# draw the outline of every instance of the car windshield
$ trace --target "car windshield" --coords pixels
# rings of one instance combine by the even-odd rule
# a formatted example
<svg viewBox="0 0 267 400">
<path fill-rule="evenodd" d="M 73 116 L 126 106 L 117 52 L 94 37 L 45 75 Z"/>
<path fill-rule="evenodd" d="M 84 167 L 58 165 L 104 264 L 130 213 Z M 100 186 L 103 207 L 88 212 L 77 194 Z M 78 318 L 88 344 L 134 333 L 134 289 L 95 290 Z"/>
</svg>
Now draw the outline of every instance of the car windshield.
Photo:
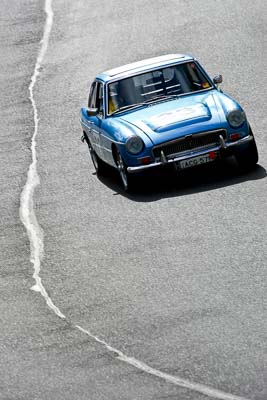
<svg viewBox="0 0 267 400">
<path fill-rule="evenodd" d="M 108 86 L 108 114 L 110 114 L 140 105 L 177 97 L 177 96 L 203 90 L 209 89 L 211 86 L 207 78 L 199 68 L 195 62 L 188 62 L 151 71 L 124 79 L 110 83 Z"/>
</svg>

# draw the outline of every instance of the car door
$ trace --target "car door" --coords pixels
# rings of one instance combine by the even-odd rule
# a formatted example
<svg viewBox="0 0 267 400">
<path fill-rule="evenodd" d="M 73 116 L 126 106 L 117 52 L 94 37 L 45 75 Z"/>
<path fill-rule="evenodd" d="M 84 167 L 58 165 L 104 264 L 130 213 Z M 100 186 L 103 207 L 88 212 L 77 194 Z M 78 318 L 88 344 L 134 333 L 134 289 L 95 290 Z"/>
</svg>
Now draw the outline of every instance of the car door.
<svg viewBox="0 0 267 400">
<path fill-rule="evenodd" d="M 103 116 L 103 84 L 95 80 L 92 84 L 89 95 L 88 104 L 88 109 L 97 109 L 97 115 L 93 116 L 88 116 L 88 132 L 91 144 L 98 155 L 103 160 L 103 149 L 101 143 L 101 127 Z"/>
</svg>

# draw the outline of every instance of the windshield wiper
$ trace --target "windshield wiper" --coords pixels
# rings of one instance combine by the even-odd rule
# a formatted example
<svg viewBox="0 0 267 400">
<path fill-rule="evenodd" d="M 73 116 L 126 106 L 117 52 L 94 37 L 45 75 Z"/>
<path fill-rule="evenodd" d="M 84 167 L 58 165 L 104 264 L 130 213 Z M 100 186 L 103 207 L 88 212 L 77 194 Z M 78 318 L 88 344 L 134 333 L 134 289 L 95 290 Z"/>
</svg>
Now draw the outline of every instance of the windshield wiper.
<svg viewBox="0 0 267 400">
<path fill-rule="evenodd" d="M 176 99 L 180 97 L 180 95 L 176 94 L 167 95 L 161 94 L 162 95 L 158 95 L 139 103 L 129 104 L 131 105 L 125 105 L 118 108 L 108 115 L 110 115 L 111 116 L 118 113 L 130 109 L 128 110 L 133 109 L 142 106 L 148 106 L 149 104 L 154 102 L 163 100 Z"/>
<path fill-rule="evenodd" d="M 111 115 L 109 116 L 116 114 L 116 113 L 124 111 L 128 109 L 130 110 L 131 109 L 136 108 L 140 106 L 145 106 L 143 105 L 147 106 L 147 103 L 145 102 L 140 102 L 142 103 L 138 103 L 127 105 L 122 106 L 118 108 L 108 115 Z"/>
</svg>

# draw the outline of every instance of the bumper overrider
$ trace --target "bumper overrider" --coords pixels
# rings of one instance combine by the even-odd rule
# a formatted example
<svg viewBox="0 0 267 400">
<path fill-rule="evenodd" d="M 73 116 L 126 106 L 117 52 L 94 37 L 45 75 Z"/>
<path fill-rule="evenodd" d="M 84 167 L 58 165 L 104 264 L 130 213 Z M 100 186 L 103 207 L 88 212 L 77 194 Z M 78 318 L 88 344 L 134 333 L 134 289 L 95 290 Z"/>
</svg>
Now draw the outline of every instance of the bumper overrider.
<svg viewBox="0 0 267 400">
<path fill-rule="evenodd" d="M 138 166 L 133 166 L 127 167 L 127 172 L 132 173 L 137 172 L 148 169 L 161 166 L 168 165 L 193 158 L 195 157 L 207 155 L 211 153 L 228 153 L 226 151 L 247 143 L 253 140 L 253 136 L 251 135 L 246 136 L 238 140 L 231 142 L 226 142 L 222 135 L 219 135 L 219 143 L 218 145 L 203 149 L 198 149 L 190 151 L 180 155 L 178 154 L 170 156 L 165 156 L 164 152 L 161 150 L 160 160 L 156 161 L 152 163 Z"/>
</svg>

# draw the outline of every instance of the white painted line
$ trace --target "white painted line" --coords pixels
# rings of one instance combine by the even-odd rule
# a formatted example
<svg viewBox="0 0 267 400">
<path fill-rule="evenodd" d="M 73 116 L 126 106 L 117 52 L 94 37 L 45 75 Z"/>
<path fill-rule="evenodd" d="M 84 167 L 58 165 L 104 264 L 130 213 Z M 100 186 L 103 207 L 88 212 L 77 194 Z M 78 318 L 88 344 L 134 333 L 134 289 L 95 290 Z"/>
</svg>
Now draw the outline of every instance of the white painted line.
<svg viewBox="0 0 267 400">
<path fill-rule="evenodd" d="M 114 348 L 108 344 L 103 340 L 95 336 L 88 330 L 84 329 L 78 325 L 75 327 L 87 335 L 92 339 L 106 347 L 108 351 L 116 354 L 118 359 L 140 370 L 144 371 L 144 372 L 162 379 L 175 385 L 181 387 L 203 394 L 215 399 L 226 400 L 249 400 L 249 399 L 228 393 L 222 391 L 208 386 L 207 385 L 195 383 L 160 371 L 132 357 L 129 357 L 122 353 L 121 351 Z"/>
<path fill-rule="evenodd" d="M 37 59 L 29 87 L 29 97 L 32 105 L 34 116 L 34 131 L 31 142 L 32 162 L 29 167 L 26 183 L 21 194 L 20 205 L 20 218 L 27 231 L 30 243 L 31 258 L 34 268 L 34 272 L 33 277 L 36 283 L 32 288 L 32 290 L 40 292 L 45 299 L 47 304 L 60 318 L 66 318 L 53 303 L 42 284 L 41 279 L 39 275 L 41 262 L 43 258 L 43 233 L 36 218 L 34 210 L 33 196 L 35 188 L 39 183 L 39 178 L 37 168 L 36 141 L 36 137 L 38 133 L 38 112 L 33 93 L 35 84 L 40 71 L 41 64 L 47 50 L 49 37 L 53 22 L 52 0 L 46 0 L 45 5 L 46 19 L 43 36 L 41 43 L 41 47 Z"/>
<path fill-rule="evenodd" d="M 34 87 L 40 72 L 40 68 L 47 50 L 49 38 L 53 22 L 52 0 L 46 0 L 45 5 L 46 19 L 41 46 L 37 59 L 29 88 L 30 95 L 29 97 L 33 108 L 34 118 L 34 131 L 31 142 L 32 162 L 29 167 L 26 183 L 21 194 L 20 207 L 20 218 L 27 231 L 30 243 L 31 259 L 34 269 L 33 277 L 35 281 L 35 285 L 30 289 L 41 293 L 50 309 L 62 319 L 66 318 L 64 314 L 53 303 L 46 291 L 39 275 L 44 252 L 43 237 L 43 233 L 38 223 L 34 210 L 33 194 L 36 187 L 40 182 L 37 167 L 36 141 L 36 137 L 38 133 L 38 111 L 34 97 Z M 132 366 L 149 374 L 165 380 L 177 386 L 186 388 L 206 395 L 216 399 L 225 400 L 249 400 L 242 397 L 229 394 L 202 384 L 194 383 L 162 372 L 132 357 L 128 357 L 119 350 L 115 349 L 104 341 L 95 336 L 89 331 L 84 329 L 78 325 L 74 327 L 87 335 L 95 341 L 105 346 L 107 350 L 115 354 L 118 359 Z"/>
</svg>

